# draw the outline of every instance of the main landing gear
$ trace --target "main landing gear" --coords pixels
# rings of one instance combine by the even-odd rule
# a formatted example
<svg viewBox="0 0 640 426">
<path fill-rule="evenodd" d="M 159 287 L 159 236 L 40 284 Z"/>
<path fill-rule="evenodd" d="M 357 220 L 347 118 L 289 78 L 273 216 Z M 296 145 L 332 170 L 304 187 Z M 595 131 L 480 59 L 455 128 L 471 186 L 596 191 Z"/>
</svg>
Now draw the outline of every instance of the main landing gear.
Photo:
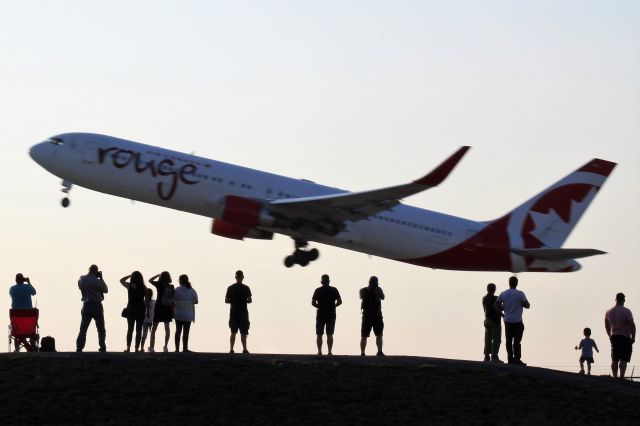
<svg viewBox="0 0 640 426">
<path fill-rule="evenodd" d="M 288 268 L 292 267 L 293 265 L 298 264 L 303 267 L 307 266 L 311 262 L 315 260 L 319 257 L 319 252 L 316 248 L 309 250 L 301 250 L 308 245 L 308 242 L 300 239 L 295 239 L 295 250 L 293 254 L 288 256 L 284 260 L 284 265 Z"/>
<path fill-rule="evenodd" d="M 64 180 L 63 179 L 62 184 L 63 188 L 61 190 L 64 194 L 68 194 L 71 188 L 72 188 L 72 184 L 70 181 Z M 70 204 L 70 200 L 68 196 L 64 196 L 61 201 L 61 205 L 63 208 L 67 208 Z"/>
</svg>

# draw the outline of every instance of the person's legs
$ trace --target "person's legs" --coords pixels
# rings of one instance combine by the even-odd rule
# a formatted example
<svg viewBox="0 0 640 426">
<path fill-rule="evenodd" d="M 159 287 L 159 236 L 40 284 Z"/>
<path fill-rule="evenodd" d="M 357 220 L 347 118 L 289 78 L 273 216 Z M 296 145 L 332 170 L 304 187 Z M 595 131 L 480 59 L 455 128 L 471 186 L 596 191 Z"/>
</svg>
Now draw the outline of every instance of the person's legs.
<svg viewBox="0 0 640 426">
<path fill-rule="evenodd" d="M 326 323 L 327 345 L 328 349 L 328 355 L 332 355 L 333 340 L 333 336 L 335 329 L 335 323 L 336 319 L 334 315 L 333 317 L 329 318 L 327 322 Z"/>
<path fill-rule="evenodd" d="M 587 361 L 587 374 L 590 375 L 591 371 L 591 362 Z"/>
<path fill-rule="evenodd" d="M 81 312 L 81 321 L 80 330 L 76 342 L 76 350 L 80 352 L 84 349 L 86 340 L 87 331 L 92 319 L 88 309 L 86 309 L 86 305 L 83 305 Z"/>
<path fill-rule="evenodd" d="M 518 361 L 521 360 L 521 341 L 523 336 L 524 328 L 524 324 L 521 322 L 515 324 L 515 328 L 513 346 L 513 355 L 514 359 Z"/>
<path fill-rule="evenodd" d="M 501 342 L 502 328 L 500 322 L 496 322 L 498 323 L 493 323 L 492 332 L 492 339 L 491 356 L 493 361 L 499 361 L 499 355 L 498 357 Z"/>
<path fill-rule="evenodd" d="M 143 344 L 142 346 L 140 345 L 141 341 L 141 335 L 144 319 L 145 318 L 137 318 L 135 321 L 135 351 L 138 352 L 139 348 L 143 348 Z"/>
<path fill-rule="evenodd" d="M 325 327 L 325 323 L 322 318 L 317 315 L 316 320 L 316 333 L 317 355 L 322 355 L 323 337 Z"/>
<path fill-rule="evenodd" d="M 135 318 L 127 318 L 127 324 L 126 345 L 126 352 L 129 352 L 130 350 L 133 333 L 134 326 L 135 324 Z"/>
<path fill-rule="evenodd" d="M 241 333 L 241 341 L 243 348 L 243 353 L 248 353 L 247 344 L 247 334 L 243 333 Z"/>
<path fill-rule="evenodd" d="M 579 361 L 580 363 L 580 374 L 584 374 L 584 363 L 585 361 L 583 357 L 581 357 Z M 588 363 L 588 365 L 590 371 L 590 366 Z"/>
<path fill-rule="evenodd" d="M 151 333 L 149 350 L 150 352 L 154 352 L 155 340 L 156 331 L 159 323 L 154 321 L 152 327 Z"/>
<path fill-rule="evenodd" d="M 376 342 L 377 348 L 378 350 L 377 355 L 384 355 L 382 350 L 383 344 L 383 339 L 382 335 L 378 335 L 377 337 L 376 335 Z"/>
<path fill-rule="evenodd" d="M 484 361 L 487 362 L 490 360 L 491 350 L 492 352 L 493 333 L 491 321 L 489 319 L 485 319 L 484 322 Z"/>
<path fill-rule="evenodd" d="M 145 322 L 143 325 L 141 340 L 140 348 L 143 353 L 144 351 L 145 345 L 148 332 L 151 326 L 151 324 Z"/>
<path fill-rule="evenodd" d="M 328 351 L 328 355 L 332 355 L 333 337 L 332 333 L 330 336 L 328 333 L 327 338 L 327 343 Z"/>
<path fill-rule="evenodd" d="M 367 337 L 361 337 L 360 346 L 361 352 L 361 356 L 363 356 L 365 355 L 365 351 L 367 342 Z"/>
<path fill-rule="evenodd" d="M 176 323 L 176 327 L 174 339 L 175 347 L 175 352 L 179 352 L 179 348 L 180 340 L 184 323 L 182 321 L 176 320 L 175 323 Z"/>
<path fill-rule="evenodd" d="M 99 345 L 99 350 L 105 353 L 106 349 L 106 333 L 104 317 L 104 313 L 102 303 L 97 303 L 95 307 L 96 312 L 94 317 L 98 333 Z"/>
<path fill-rule="evenodd" d="M 230 353 L 234 353 L 234 348 L 236 337 L 237 332 L 233 332 L 233 330 L 230 335 Z"/>
<path fill-rule="evenodd" d="M 508 363 L 512 363 L 514 359 L 513 347 L 514 331 L 513 323 L 505 322 L 505 338 L 506 342 L 505 343 L 506 349 L 508 356 Z"/>
<path fill-rule="evenodd" d="M 164 348 L 163 348 L 165 352 L 168 350 L 168 344 L 170 337 L 170 322 L 168 321 L 166 322 L 164 322 L 165 333 Z"/>
<path fill-rule="evenodd" d="M 190 321 L 185 321 L 183 327 L 183 352 L 189 352 L 188 339 L 189 341 L 189 335 L 191 323 Z"/>
<path fill-rule="evenodd" d="M 627 366 L 627 361 L 623 360 L 620 360 L 619 364 L 619 368 L 620 376 L 619 374 L 620 379 L 624 379 Z"/>
</svg>

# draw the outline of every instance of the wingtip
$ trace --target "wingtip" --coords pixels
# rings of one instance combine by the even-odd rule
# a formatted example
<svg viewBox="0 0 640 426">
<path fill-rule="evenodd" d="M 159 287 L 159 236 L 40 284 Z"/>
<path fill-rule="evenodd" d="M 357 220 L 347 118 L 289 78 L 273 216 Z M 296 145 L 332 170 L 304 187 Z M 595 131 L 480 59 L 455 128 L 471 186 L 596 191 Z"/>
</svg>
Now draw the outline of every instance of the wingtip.
<svg viewBox="0 0 640 426">
<path fill-rule="evenodd" d="M 616 166 L 617 163 L 597 158 L 596 157 L 577 170 L 580 172 L 586 172 L 598 174 L 603 176 L 608 177 Z"/>
<path fill-rule="evenodd" d="M 432 187 L 441 184 L 464 156 L 470 148 L 470 146 L 463 146 L 427 175 L 413 182 L 416 184 Z"/>
</svg>

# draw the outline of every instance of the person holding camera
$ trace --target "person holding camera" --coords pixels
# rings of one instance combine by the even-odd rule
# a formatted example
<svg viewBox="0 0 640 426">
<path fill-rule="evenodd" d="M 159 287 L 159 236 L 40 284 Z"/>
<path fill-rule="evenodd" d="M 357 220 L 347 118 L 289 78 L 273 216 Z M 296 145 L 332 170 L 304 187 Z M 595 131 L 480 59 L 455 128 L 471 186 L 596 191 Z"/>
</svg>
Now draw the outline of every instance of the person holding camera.
<svg viewBox="0 0 640 426">
<path fill-rule="evenodd" d="M 361 340 L 360 344 L 361 352 L 361 356 L 365 356 L 365 352 L 367 341 L 372 329 L 376 338 L 377 352 L 377 356 L 385 356 L 382 351 L 383 341 L 383 333 L 384 325 L 381 305 L 381 301 L 385 299 L 384 293 L 379 286 L 379 282 L 377 276 L 371 276 L 367 287 L 361 288 L 359 294 L 361 301 L 362 320 L 361 331 Z"/>
<path fill-rule="evenodd" d="M 104 298 L 104 294 L 108 292 L 108 288 L 106 283 L 103 278 L 102 273 L 96 265 L 91 265 L 87 275 L 81 276 L 78 282 L 78 286 L 81 292 L 83 304 L 81 312 L 81 321 L 80 330 L 76 342 L 76 352 L 82 352 L 85 346 L 87 330 L 92 320 L 95 320 L 99 341 L 99 352 L 106 352 L 106 334 L 102 301 Z"/>
<path fill-rule="evenodd" d="M 11 309 L 33 309 L 32 300 L 32 296 L 36 295 L 36 289 L 32 286 L 28 277 L 24 277 L 22 273 L 17 273 L 15 279 L 15 285 L 11 286 L 10 290 L 10 294 L 12 301 Z"/>
</svg>

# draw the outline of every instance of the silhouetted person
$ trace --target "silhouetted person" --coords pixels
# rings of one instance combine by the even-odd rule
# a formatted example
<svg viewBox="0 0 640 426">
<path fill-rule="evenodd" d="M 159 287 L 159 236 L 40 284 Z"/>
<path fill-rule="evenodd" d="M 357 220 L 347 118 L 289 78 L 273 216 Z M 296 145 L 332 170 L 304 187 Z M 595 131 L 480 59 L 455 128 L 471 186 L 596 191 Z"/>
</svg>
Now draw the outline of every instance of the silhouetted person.
<svg viewBox="0 0 640 426">
<path fill-rule="evenodd" d="M 243 353 L 248 354 L 247 343 L 247 337 L 250 326 L 247 304 L 252 302 L 252 295 L 249 287 L 243 283 L 244 276 L 242 271 L 238 270 L 235 276 L 236 282 L 228 287 L 225 298 L 225 303 L 230 304 L 230 314 L 229 325 L 231 333 L 230 338 L 230 353 L 234 353 L 234 348 L 237 332 L 240 331 L 241 337 L 241 341 L 243 348 Z"/>
<path fill-rule="evenodd" d="M 501 340 L 502 329 L 501 324 L 501 313 L 494 308 L 497 297 L 495 296 L 496 286 L 493 282 L 487 285 L 487 293 L 482 299 L 482 304 L 485 316 L 484 323 L 485 332 L 484 337 L 484 362 L 489 362 L 502 363 L 498 356 Z"/>
<path fill-rule="evenodd" d="M 377 352 L 377 356 L 385 356 L 382 351 L 383 343 L 383 333 L 384 325 L 381 307 L 381 301 L 385 299 L 385 296 L 378 284 L 378 278 L 375 276 L 371 276 L 367 287 L 361 289 L 359 293 L 360 299 L 362 300 L 361 305 L 362 316 L 361 337 L 360 348 L 361 346 L 361 355 L 365 356 L 365 350 L 368 338 L 372 329 L 376 338 Z"/>
<path fill-rule="evenodd" d="M 524 292 L 516 289 L 518 282 L 517 277 L 513 276 L 509 278 L 509 289 L 502 292 L 497 299 L 494 307 L 500 311 L 504 311 L 504 317 L 506 346 L 509 364 L 526 365 L 521 359 L 521 342 L 524 330 L 524 325 L 522 319 L 523 308 L 529 309 L 530 305 Z"/>
<path fill-rule="evenodd" d="M 324 274 L 321 278 L 321 284 L 323 285 L 315 290 L 312 299 L 312 305 L 317 308 L 316 323 L 316 330 L 318 355 L 322 355 L 322 349 L 323 341 L 322 337 L 326 328 L 327 339 L 328 355 L 332 355 L 333 337 L 336 319 L 336 307 L 341 305 L 342 301 L 338 290 L 334 287 L 330 286 L 330 279 L 328 275 Z"/>
<path fill-rule="evenodd" d="M 82 352 L 84 348 L 86 340 L 86 334 L 91 321 L 94 320 L 97 328 L 99 343 L 99 352 L 106 352 L 106 334 L 102 301 L 104 298 L 104 294 L 108 292 L 108 288 L 106 283 L 103 278 L 102 273 L 96 265 L 91 265 L 87 275 L 81 276 L 78 282 L 78 286 L 81 292 L 83 304 L 81 315 L 82 318 L 79 332 L 76 343 L 76 352 Z"/>
<path fill-rule="evenodd" d="M 198 304 L 198 297 L 197 292 L 193 289 L 188 276 L 183 274 L 179 278 L 179 286 L 175 290 L 175 313 L 174 315 L 176 324 L 175 343 L 175 351 L 179 353 L 179 345 L 182 333 L 183 352 L 190 352 L 188 344 L 191 322 L 195 321 L 195 304 Z"/>
<path fill-rule="evenodd" d="M 624 307 L 625 297 L 623 293 L 616 294 L 616 305 L 605 312 L 605 328 L 610 338 L 611 344 L 611 355 L 612 361 L 611 368 L 614 377 L 618 377 L 618 369 L 620 373 L 619 377 L 623 380 L 626 370 L 627 364 L 630 360 L 632 352 L 632 344 L 635 342 L 636 328 L 632 314 L 629 309 Z"/>
<path fill-rule="evenodd" d="M 144 351 L 145 344 L 148 333 L 151 328 L 153 324 L 154 310 L 156 301 L 153 298 L 153 290 L 149 288 L 146 288 L 145 293 L 145 306 L 146 312 L 144 321 L 140 349 L 141 352 L 145 352 Z"/>
<path fill-rule="evenodd" d="M 165 335 L 163 351 L 167 353 L 170 334 L 170 324 L 173 318 L 175 287 L 171 284 L 172 280 L 169 272 L 165 271 L 152 277 L 149 281 L 152 285 L 156 287 L 157 293 L 157 297 L 154 312 L 153 324 L 151 334 L 149 352 L 154 352 L 156 331 L 159 323 L 164 323 Z"/>
<path fill-rule="evenodd" d="M 15 277 L 15 284 L 11 286 L 9 291 L 12 301 L 11 309 L 33 309 L 32 300 L 32 296 L 36 295 L 36 289 L 32 286 L 28 277 L 24 277 L 20 272 Z"/>
<path fill-rule="evenodd" d="M 33 309 L 32 296 L 36 295 L 36 289 L 32 286 L 28 277 L 24 277 L 20 272 L 15 277 L 15 284 L 10 287 L 9 293 L 12 300 L 11 309 Z M 18 353 L 20 344 L 18 340 L 14 338 L 15 350 Z M 32 347 L 35 347 L 35 338 L 30 338 L 29 340 Z"/>
<path fill-rule="evenodd" d="M 587 373 L 589 376 L 591 372 L 591 365 L 594 361 L 593 356 L 593 349 L 595 349 L 599 354 L 599 350 L 595 341 L 590 338 L 591 334 L 591 329 L 587 327 L 583 331 L 584 339 L 581 340 L 578 346 L 575 347 L 576 350 L 581 350 L 581 356 L 579 360 L 580 364 L 580 369 L 579 374 L 585 374 L 584 366 L 584 362 L 586 361 L 588 370 Z"/>
<path fill-rule="evenodd" d="M 146 312 L 145 298 L 146 288 L 142 275 L 139 271 L 135 271 L 131 274 L 120 279 L 120 283 L 127 289 L 128 297 L 128 302 L 126 307 L 127 319 L 126 349 L 125 352 L 130 352 L 133 332 L 135 325 L 135 352 L 139 351 L 141 339 L 141 332 Z"/>
</svg>

